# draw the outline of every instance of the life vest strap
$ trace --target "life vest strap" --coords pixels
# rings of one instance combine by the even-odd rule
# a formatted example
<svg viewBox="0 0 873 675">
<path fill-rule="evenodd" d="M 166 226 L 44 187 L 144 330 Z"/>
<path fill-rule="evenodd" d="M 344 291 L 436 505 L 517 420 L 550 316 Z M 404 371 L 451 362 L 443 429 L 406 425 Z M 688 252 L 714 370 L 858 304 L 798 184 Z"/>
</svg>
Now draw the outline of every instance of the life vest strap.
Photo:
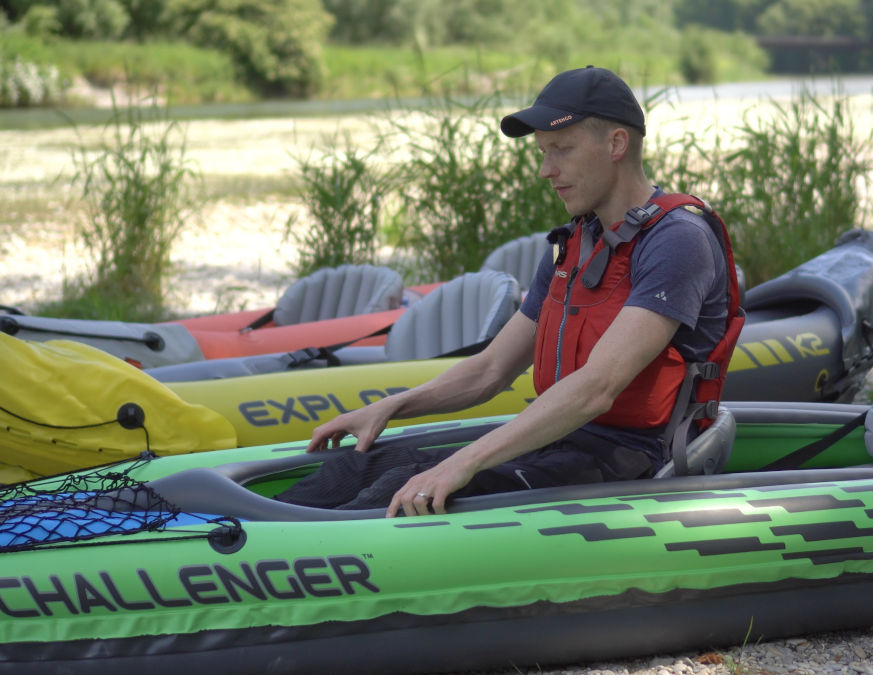
<svg viewBox="0 0 873 675">
<path fill-rule="evenodd" d="M 687 364 L 685 377 L 677 394 L 672 413 L 665 430 L 664 441 L 664 461 L 669 461 L 671 455 L 674 462 L 676 475 L 686 475 L 688 470 L 686 451 L 688 429 L 692 421 L 705 418 L 714 420 L 718 414 L 718 401 L 713 399 L 701 402 L 692 402 L 691 397 L 698 380 L 711 380 L 718 379 L 720 371 L 719 364 L 715 362 L 696 362 Z"/>
<path fill-rule="evenodd" d="M 640 230 L 644 229 L 665 213 L 658 204 L 652 202 L 644 207 L 634 207 L 625 214 L 625 218 L 616 229 L 604 229 L 602 236 L 605 245 L 594 257 L 583 273 L 581 280 L 583 285 L 589 289 L 596 288 L 600 284 L 608 264 L 610 255 L 614 252 L 620 244 L 629 242 L 635 238 Z"/>
<path fill-rule="evenodd" d="M 273 321 L 274 318 L 275 308 L 274 308 L 259 316 L 246 326 L 238 330 L 240 334 L 244 334 L 250 332 L 268 324 Z"/>
</svg>

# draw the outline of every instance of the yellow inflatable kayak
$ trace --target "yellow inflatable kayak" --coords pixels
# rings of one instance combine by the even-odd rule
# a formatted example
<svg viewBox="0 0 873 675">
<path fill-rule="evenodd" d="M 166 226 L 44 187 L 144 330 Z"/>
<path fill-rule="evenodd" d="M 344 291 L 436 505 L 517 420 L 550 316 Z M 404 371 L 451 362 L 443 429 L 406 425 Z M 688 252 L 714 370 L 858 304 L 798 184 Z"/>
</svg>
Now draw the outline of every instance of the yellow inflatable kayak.
<svg viewBox="0 0 873 675">
<path fill-rule="evenodd" d="M 446 358 L 312 369 L 214 380 L 182 382 L 167 382 L 166 386 L 187 402 L 203 406 L 219 413 L 234 426 L 239 446 L 246 446 L 306 439 L 318 425 L 344 412 L 359 408 L 391 394 L 411 388 L 436 376 L 461 359 Z M 512 385 L 487 403 L 460 412 L 396 421 L 394 425 L 425 423 L 520 412 L 535 395 L 531 374 L 526 371 Z"/>
</svg>

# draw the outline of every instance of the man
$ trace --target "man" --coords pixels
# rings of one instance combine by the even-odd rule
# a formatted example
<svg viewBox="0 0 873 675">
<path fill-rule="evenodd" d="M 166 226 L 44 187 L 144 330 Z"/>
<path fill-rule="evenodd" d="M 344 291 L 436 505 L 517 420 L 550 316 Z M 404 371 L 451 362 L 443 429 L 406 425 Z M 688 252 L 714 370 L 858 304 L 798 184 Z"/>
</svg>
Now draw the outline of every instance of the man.
<svg viewBox="0 0 873 675">
<path fill-rule="evenodd" d="M 362 456 L 391 419 L 457 411 L 492 398 L 532 364 L 538 397 L 518 416 L 457 451 L 430 461 L 404 460 L 412 470 L 390 463 L 395 482 L 386 516 L 443 513 L 448 496 L 650 476 L 665 460 L 666 430 L 688 363 L 717 360 L 715 387 L 706 396 L 716 400 L 738 330 L 732 260 L 724 231 L 687 209 L 652 206 L 652 198 L 664 194 L 650 183 L 641 166 L 645 116 L 629 87 L 611 71 L 590 67 L 560 73 L 545 87 L 532 106 L 502 119 L 501 131 L 512 138 L 534 133 L 542 158 L 541 176 L 549 181 L 573 218 L 569 226 L 550 234 L 556 250 L 541 262 L 538 275 L 522 306 L 486 349 L 424 384 L 333 419 L 315 430 L 308 451 L 319 451 L 350 433 L 358 439 L 355 449 L 362 465 L 352 470 L 366 471 Z M 282 498 L 296 502 L 294 487 Z M 655 213 L 656 226 L 645 222 Z"/>
</svg>

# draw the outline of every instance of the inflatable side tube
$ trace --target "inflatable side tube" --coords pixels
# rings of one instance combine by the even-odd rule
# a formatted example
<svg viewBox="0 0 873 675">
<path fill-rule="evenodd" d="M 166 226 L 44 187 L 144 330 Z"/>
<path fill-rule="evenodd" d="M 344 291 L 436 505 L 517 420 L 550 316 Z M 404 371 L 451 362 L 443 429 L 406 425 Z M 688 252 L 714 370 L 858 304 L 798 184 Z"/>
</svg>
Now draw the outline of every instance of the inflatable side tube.
<svg viewBox="0 0 873 675">
<path fill-rule="evenodd" d="M 853 467 L 848 468 L 740 473 L 648 479 L 533 489 L 456 499 L 447 504 L 447 512 L 455 513 L 565 501 L 572 501 L 623 496 L 682 493 L 696 491 L 729 490 L 766 486 L 781 486 L 845 480 L 873 480 L 873 467 Z M 246 480 L 248 472 L 261 477 L 265 467 L 263 462 L 255 462 L 250 466 L 232 465 L 231 472 L 236 481 L 219 468 L 192 468 L 152 481 L 147 484 L 164 499 L 184 512 L 211 514 L 257 521 L 318 522 L 384 518 L 384 509 L 348 510 L 321 509 L 286 503 L 258 495 L 242 486 L 237 480 Z M 276 462 L 275 471 L 321 462 L 310 456 L 300 461 L 299 456 L 290 461 Z"/>
<path fill-rule="evenodd" d="M 312 351 L 306 350 L 220 359 L 210 359 L 193 363 L 184 363 L 147 369 L 148 374 L 162 382 L 187 382 L 238 377 L 282 372 L 302 368 L 306 369 L 324 367 L 330 365 L 325 358 L 317 357 L 317 349 Z M 332 353 L 342 365 L 364 365 L 386 362 L 384 346 L 349 346 Z"/>
<path fill-rule="evenodd" d="M 844 341 L 850 339 L 856 320 L 854 303 L 848 291 L 841 285 L 832 279 L 808 274 L 792 273 L 763 283 L 747 291 L 745 310 L 752 311 L 799 301 L 812 301 L 825 305 L 835 314 L 839 322 L 841 336 Z"/>
<path fill-rule="evenodd" d="M 147 324 L 92 320 L 64 319 L 44 317 L 2 315 L 0 319 L 0 331 L 21 339 L 42 342 L 50 340 L 63 339 L 85 343 L 145 368 L 195 361 L 201 361 L 204 357 L 195 339 L 184 326 L 176 324 Z"/>
<path fill-rule="evenodd" d="M 840 322 L 843 345 L 843 359 L 846 370 L 851 374 L 861 369 L 867 370 L 873 362 L 873 348 L 870 343 L 873 321 L 873 232 L 862 230 L 852 230 L 841 237 L 834 248 L 806 262 L 790 272 L 748 290 L 745 295 L 745 309 L 755 309 L 797 300 L 813 300 L 826 305 L 835 312 Z"/>
<path fill-rule="evenodd" d="M 801 314 L 792 314 L 782 308 L 748 310 L 746 321 L 731 359 L 722 397 L 723 400 L 756 400 L 831 401 L 841 399 L 841 392 L 848 389 L 847 372 L 844 363 L 839 317 L 828 306 L 818 305 L 811 311 Z"/>
<path fill-rule="evenodd" d="M 298 360 L 308 358 L 305 354 L 283 353 L 216 359 L 210 359 L 203 361 L 170 365 L 146 369 L 147 374 L 162 382 L 188 382 L 232 378 L 261 374 L 276 373 L 292 369 Z M 322 367 L 328 365 L 324 359 L 313 359 L 300 366 L 305 368 Z"/>
<path fill-rule="evenodd" d="M 685 590 L 668 593 L 662 598 L 638 591 L 623 593 L 610 603 L 586 601 L 573 603 L 541 602 L 525 607 L 480 606 L 449 614 L 410 614 L 399 612 L 367 621 L 328 622 L 304 627 L 270 626 L 228 630 L 203 630 L 187 635 L 162 635 L 110 640 L 98 638 L 73 642 L 11 644 L 8 650 L 16 660 L 0 653 L 0 671 L 24 675 L 43 675 L 50 673 L 152 675 L 157 672 L 222 674 L 282 672 L 321 675 L 352 672 L 362 675 L 406 675 L 479 670 L 516 672 L 518 664 L 556 665 L 725 647 L 823 631 L 845 630 L 873 624 L 873 579 L 869 573 L 849 573 L 804 584 L 782 582 L 766 585 L 743 584 L 712 590 Z"/>
<path fill-rule="evenodd" d="M 728 408 L 734 416 L 737 424 L 832 424 L 843 425 L 871 407 L 865 405 L 833 403 L 825 405 L 814 402 L 737 401 L 723 401 L 722 405 Z"/>
</svg>

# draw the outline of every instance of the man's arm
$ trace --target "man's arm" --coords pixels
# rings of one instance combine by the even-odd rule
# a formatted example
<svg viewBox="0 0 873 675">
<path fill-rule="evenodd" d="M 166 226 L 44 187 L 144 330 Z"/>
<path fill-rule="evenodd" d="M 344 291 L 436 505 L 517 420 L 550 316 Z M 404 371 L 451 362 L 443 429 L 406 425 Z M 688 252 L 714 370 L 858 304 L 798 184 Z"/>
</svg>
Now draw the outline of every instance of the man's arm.
<svg viewBox="0 0 873 675">
<path fill-rule="evenodd" d="M 679 322 L 646 309 L 635 307 L 624 307 L 593 349 L 585 366 L 557 382 L 508 423 L 483 436 L 431 469 L 415 476 L 395 494 L 386 514 L 390 518 L 402 509 L 408 515 L 427 514 L 429 502 L 436 513 L 444 513 L 447 496 L 466 485 L 477 471 L 492 467 L 561 438 L 610 409 L 615 399 L 640 371 L 652 361 L 668 344 L 679 326 Z"/>
<path fill-rule="evenodd" d="M 356 451 L 366 451 L 391 419 L 416 417 L 421 415 L 454 412 L 487 401 L 505 388 L 532 363 L 535 340 L 536 324 L 520 312 L 516 312 L 494 339 L 482 352 L 464 359 L 433 379 L 414 388 L 385 398 L 359 409 L 333 419 L 315 429 L 307 451 L 325 449 L 329 441 L 335 446 L 347 433 L 357 437 Z"/>
</svg>

